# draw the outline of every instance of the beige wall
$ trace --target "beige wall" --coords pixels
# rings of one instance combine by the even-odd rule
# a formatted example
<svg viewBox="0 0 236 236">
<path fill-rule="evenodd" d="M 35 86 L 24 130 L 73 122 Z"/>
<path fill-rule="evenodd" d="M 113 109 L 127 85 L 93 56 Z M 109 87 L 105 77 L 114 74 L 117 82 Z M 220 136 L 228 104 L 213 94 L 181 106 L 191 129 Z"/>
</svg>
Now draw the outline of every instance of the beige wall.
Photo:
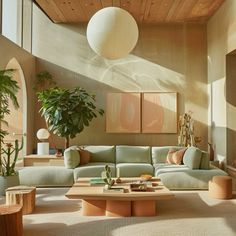
<svg viewBox="0 0 236 236">
<path fill-rule="evenodd" d="M 217 159 L 226 162 L 226 158 L 230 153 L 234 153 L 235 143 L 230 144 L 227 139 L 227 132 L 229 137 L 229 132 L 236 131 L 235 126 L 236 115 L 235 102 L 233 103 L 226 99 L 226 86 L 228 78 L 226 76 L 226 55 L 236 49 L 236 0 L 227 0 L 218 11 L 210 20 L 207 26 L 208 48 L 208 81 L 209 91 L 211 91 L 211 107 L 209 107 L 210 113 L 210 117 L 209 121 L 212 128 L 211 130 L 209 139 L 213 142 L 215 146 Z M 228 91 L 232 91 L 236 88 L 232 85 Z"/>
<path fill-rule="evenodd" d="M 207 128 L 207 111 L 208 107 L 207 86 L 206 28 L 205 25 L 177 25 L 141 26 L 139 39 L 136 47 L 132 54 L 119 60 L 111 61 L 103 59 L 95 54 L 90 48 L 87 42 L 85 34 L 85 26 L 73 25 L 54 24 L 34 5 L 33 10 L 34 15 L 33 20 L 33 42 L 32 46 L 33 54 L 58 66 L 46 62 L 42 60 L 37 60 L 37 71 L 46 70 L 50 72 L 57 78 L 60 85 L 68 87 L 80 86 L 97 95 L 97 102 L 100 107 L 105 108 L 105 97 L 107 92 L 116 91 L 135 91 L 139 92 L 150 91 L 171 91 L 178 92 L 179 97 L 178 104 L 178 110 L 179 114 L 189 110 L 193 111 L 193 116 L 196 121 L 195 130 L 196 135 L 202 137 L 203 141 L 199 146 L 205 149 L 207 148 L 208 131 Z M 72 141 L 72 143 L 83 144 L 116 144 L 151 145 L 166 145 L 177 144 L 177 134 L 109 134 L 105 133 L 105 117 L 96 120 L 85 131 Z M 35 124 L 36 124 L 35 131 L 43 124 L 39 124 L 39 116 L 36 115 Z M 62 145 L 62 141 L 56 140 L 60 145 Z"/>
<path fill-rule="evenodd" d="M 25 79 L 27 91 L 27 152 L 31 154 L 34 143 L 33 145 L 33 135 L 34 123 L 33 125 L 34 119 L 34 93 L 32 89 L 32 82 L 35 76 L 35 58 L 31 55 L 4 37 L 0 35 L 0 68 L 4 70 L 7 64 L 12 58 L 16 58 L 16 59 L 19 63 L 23 71 Z"/>
</svg>

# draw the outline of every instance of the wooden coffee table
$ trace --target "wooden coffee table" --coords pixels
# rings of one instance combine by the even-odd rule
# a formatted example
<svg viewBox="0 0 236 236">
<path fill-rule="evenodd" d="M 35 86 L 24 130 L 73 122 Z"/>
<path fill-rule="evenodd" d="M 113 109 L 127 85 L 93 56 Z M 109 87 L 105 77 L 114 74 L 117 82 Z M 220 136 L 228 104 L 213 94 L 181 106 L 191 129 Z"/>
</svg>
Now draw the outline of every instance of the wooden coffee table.
<svg viewBox="0 0 236 236">
<path fill-rule="evenodd" d="M 139 180 L 139 178 L 122 178 L 122 183 L 118 184 L 115 184 L 115 186 L 124 187 L 124 193 L 120 192 L 114 192 L 104 193 L 103 190 L 104 186 L 102 185 L 90 186 L 90 178 L 79 178 L 76 183 L 72 186 L 65 196 L 70 199 L 82 199 L 82 215 L 87 216 L 150 216 L 156 216 L 156 206 L 157 200 L 164 199 L 170 199 L 174 198 L 174 194 L 161 183 L 159 179 L 152 179 L 151 181 L 153 186 L 150 191 L 140 192 L 135 192 L 130 190 L 130 183 L 134 182 Z"/>
</svg>

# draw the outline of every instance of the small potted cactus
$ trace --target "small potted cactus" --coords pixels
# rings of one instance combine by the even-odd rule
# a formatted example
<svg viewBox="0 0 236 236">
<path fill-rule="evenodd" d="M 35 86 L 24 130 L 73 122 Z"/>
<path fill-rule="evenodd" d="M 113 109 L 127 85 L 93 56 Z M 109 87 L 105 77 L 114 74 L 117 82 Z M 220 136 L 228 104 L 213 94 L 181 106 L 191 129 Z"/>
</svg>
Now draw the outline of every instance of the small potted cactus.
<svg viewBox="0 0 236 236">
<path fill-rule="evenodd" d="M 1 150 L 2 158 L 1 166 L 0 185 L 0 195 L 4 195 L 7 188 L 10 187 L 19 185 L 19 177 L 17 171 L 16 172 L 15 167 L 18 157 L 19 153 L 23 148 L 23 136 L 22 139 L 21 145 L 19 145 L 19 140 L 16 139 L 14 142 L 14 145 L 10 143 L 6 143 L 4 148 L 3 146 Z"/>
<path fill-rule="evenodd" d="M 115 181 L 115 180 L 111 178 L 112 174 L 111 169 L 108 165 L 105 165 L 105 166 L 104 170 L 105 169 L 102 173 L 102 178 L 104 181 L 106 185 L 105 184 L 105 188 L 110 189 L 112 189 L 110 188 L 114 185 Z"/>
</svg>

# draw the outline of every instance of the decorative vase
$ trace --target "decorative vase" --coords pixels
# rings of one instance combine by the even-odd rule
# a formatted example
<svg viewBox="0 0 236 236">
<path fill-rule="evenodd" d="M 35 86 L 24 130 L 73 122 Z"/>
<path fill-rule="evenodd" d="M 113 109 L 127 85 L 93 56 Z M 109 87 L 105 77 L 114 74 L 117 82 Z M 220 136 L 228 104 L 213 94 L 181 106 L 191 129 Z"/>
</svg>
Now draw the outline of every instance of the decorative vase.
<svg viewBox="0 0 236 236">
<path fill-rule="evenodd" d="M 208 143 L 209 147 L 209 159 L 210 161 L 214 161 L 214 152 L 213 145 L 210 143 Z"/>
<path fill-rule="evenodd" d="M 5 191 L 7 188 L 19 185 L 19 176 L 17 175 L 13 175 L 11 176 L 0 176 L 0 195 L 5 195 Z"/>
</svg>

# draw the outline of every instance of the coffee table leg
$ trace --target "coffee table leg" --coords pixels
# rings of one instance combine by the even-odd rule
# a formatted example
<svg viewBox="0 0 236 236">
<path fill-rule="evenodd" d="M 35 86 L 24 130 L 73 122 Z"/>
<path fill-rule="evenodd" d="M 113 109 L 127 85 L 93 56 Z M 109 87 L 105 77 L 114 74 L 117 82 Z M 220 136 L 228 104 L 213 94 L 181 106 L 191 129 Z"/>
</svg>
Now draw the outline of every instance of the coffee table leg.
<svg viewBox="0 0 236 236">
<path fill-rule="evenodd" d="M 106 201 L 104 200 L 82 200 L 82 215 L 87 216 L 101 216 L 105 215 L 106 209 Z"/>
<path fill-rule="evenodd" d="M 156 216 L 156 201 L 154 200 L 139 200 L 135 201 L 132 201 L 132 216 Z"/>
<path fill-rule="evenodd" d="M 131 201 L 123 201 L 107 200 L 106 205 L 106 216 L 117 217 L 126 217 L 131 216 Z"/>
</svg>

